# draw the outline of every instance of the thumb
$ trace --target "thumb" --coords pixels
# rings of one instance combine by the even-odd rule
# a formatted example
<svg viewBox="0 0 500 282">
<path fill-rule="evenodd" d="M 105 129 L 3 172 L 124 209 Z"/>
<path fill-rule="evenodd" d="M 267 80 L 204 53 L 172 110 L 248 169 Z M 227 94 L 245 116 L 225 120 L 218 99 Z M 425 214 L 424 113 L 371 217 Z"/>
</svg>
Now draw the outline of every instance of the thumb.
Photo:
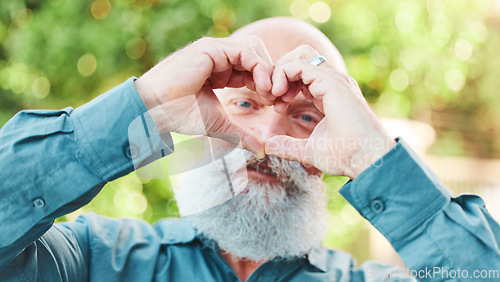
<svg viewBox="0 0 500 282">
<path fill-rule="evenodd" d="M 209 85 L 207 83 L 200 92 L 202 95 L 198 95 L 197 99 L 198 105 L 205 105 L 204 110 L 201 111 L 202 119 L 205 123 L 205 126 L 208 136 L 218 138 L 226 141 L 235 147 L 246 149 L 254 153 L 257 157 L 261 159 L 265 157 L 264 142 L 261 137 L 251 130 L 242 128 L 231 122 L 219 100 Z"/>
<path fill-rule="evenodd" d="M 224 140 L 236 147 L 246 149 L 252 152 L 257 158 L 261 159 L 265 157 L 265 144 L 261 137 L 252 130 L 244 129 L 226 120 L 227 124 L 226 130 L 217 134 L 217 136 L 213 136 Z"/>
<path fill-rule="evenodd" d="M 266 154 L 271 155 L 282 158 L 288 160 L 294 161 L 298 161 L 305 164 L 314 165 L 309 160 L 311 159 L 307 156 L 305 148 L 308 140 L 306 139 L 299 139 L 288 136 L 282 135 L 277 135 L 273 136 L 266 140 L 265 145 L 265 150 Z"/>
</svg>

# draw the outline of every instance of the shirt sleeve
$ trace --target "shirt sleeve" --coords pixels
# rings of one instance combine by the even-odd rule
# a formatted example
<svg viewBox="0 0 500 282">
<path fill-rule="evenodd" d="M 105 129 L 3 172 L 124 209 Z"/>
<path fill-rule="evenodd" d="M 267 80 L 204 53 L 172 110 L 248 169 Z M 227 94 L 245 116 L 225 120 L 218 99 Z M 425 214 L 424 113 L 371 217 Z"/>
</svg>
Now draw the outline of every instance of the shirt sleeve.
<svg viewBox="0 0 500 282">
<path fill-rule="evenodd" d="M 34 110 L 22 111 L 12 118 L 0 131 L 0 161 L 3 165 L 0 177 L 0 270 L 14 257 L 34 246 L 34 242 L 51 228 L 55 218 L 75 210 L 87 203 L 98 194 L 106 183 L 127 174 L 143 163 L 151 161 L 151 156 L 161 157 L 172 150 L 170 135 L 160 135 L 137 92 L 134 83 L 135 77 L 131 79 L 77 109 L 68 108 L 61 110 Z"/>
<path fill-rule="evenodd" d="M 418 280 L 428 280 L 437 278 L 441 280 L 456 278 L 460 275 L 464 278 L 482 278 L 485 274 L 492 278 L 499 278 L 500 264 L 500 250 L 498 244 L 500 240 L 500 227 L 487 211 L 483 201 L 476 195 L 463 195 L 453 199 L 452 194 L 420 158 L 409 147 L 403 140 L 399 140 L 396 146 L 353 181 L 348 182 L 339 192 L 378 230 L 387 238 Z"/>
</svg>

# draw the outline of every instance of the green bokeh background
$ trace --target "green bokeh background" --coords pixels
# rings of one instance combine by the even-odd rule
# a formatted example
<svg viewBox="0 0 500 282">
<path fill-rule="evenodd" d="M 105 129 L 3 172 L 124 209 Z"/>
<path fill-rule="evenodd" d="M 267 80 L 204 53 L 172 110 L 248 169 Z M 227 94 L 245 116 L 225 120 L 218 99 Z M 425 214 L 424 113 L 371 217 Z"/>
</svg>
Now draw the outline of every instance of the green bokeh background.
<svg viewBox="0 0 500 282">
<path fill-rule="evenodd" d="M 202 1 L 182 0 L 88 0 L 1 0 L 0 12 L 0 127 L 19 110 L 33 108 L 57 109 L 68 106 L 77 107 L 133 76 L 139 76 L 170 53 L 203 36 L 223 37 L 242 25 L 270 16 L 293 16 L 310 22 L 322 30 L 335 44 L 344 56 L 349 72 L 359 83 L 367 99 L 378 114 L 383 116 L 414 119 L 431 124 L 437 130 L 437 139 L 431 150 L 432 154 L 492 158 L 498 158 L 500 154 L 500 99 L 496 98 L 500 83 L 498 79 L 500 11 L 498 1 L 476 0 L 403 0 L 348 0 L 326 1 L 302 0 L 206 0 Z M 168 181 L 143 179 L 133 173 L 107 185 L 94 201 L 80 210 L 58 220 L 72 219 L 78 213 L 92 211 L 108 216 L 141 218 L 152 223 L 162 218 L 179 216 Z M 325 245 L 354 252 L 360 261 L 366 260 L 364 239 L 360 237 L 367 225 L 336 191 L 348 179 L 337 177 L 325 177 L 329 187 L 329 207 L 331 214 L 331 226 Z"/>
</svg>

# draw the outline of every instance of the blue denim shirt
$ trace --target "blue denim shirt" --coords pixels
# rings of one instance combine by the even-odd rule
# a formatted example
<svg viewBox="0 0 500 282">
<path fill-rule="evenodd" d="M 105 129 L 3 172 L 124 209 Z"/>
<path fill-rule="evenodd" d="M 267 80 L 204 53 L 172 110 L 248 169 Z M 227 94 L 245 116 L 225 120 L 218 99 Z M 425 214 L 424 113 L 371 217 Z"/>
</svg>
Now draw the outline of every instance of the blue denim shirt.
<svg viewBox="0 0 500 282">
<path fill-rule="evenodd" d="M 0 269 L 1 281 L 205 281 L 238 281 L 236 274 L 219 254 L 200 240 L 187 218 L 163 220 L 152 226 L 140 220 L 124 219 L 111 219 L 92 214 L 80 216 L 76 221 L 54 224 L 54 219 L 77 209 L 92 200 L 106 183 L 134 170 L 131 150 L 142 152 L 146 161 L 151 155 L 160 157 L 172 149 L 161 142 L 149 142 L 160 139 L 156 129 L 146 126 L 148 142 L 129 143 L 128 126 L 145 113 L 146 109 L 137 93 L 132 78 L 80 108 L 54 111 L 41 110 L 21 111 L 0 130 Z M 372 224 L 388 239 L 418 280 L 438 279 L 468 280 L 487 275 L 487 280 L 495 281 L 500 277 L 499 226 L 487 212 L 481 199 L 473 195 L 463 195 L 455 198 L 410 148 L 402 140 L 375 165 L 341 188 L 340 193 Z M 402 270 L 370 261 L 357 268 L 351 255 L 318 246 L 306 257 L 291 261 L 273 260 L 263 264 L 247 281 L 405 281 L 413 278 L 401 278 Z"/>
</svg>

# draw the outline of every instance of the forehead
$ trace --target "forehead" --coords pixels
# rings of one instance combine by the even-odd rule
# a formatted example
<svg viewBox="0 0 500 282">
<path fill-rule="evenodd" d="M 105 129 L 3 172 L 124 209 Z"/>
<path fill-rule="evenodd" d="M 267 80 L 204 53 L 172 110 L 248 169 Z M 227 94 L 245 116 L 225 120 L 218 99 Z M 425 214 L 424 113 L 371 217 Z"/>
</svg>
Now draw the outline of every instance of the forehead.
<svg viewBox="0 0 500 282">
<path fill-rule="evenodd" d="M 328 37 L 315 27 L 308 23 L 300 20 L 289 18 L 280 17 L 276 18 L 270 18 L 258 21 L 247 25 L 234 32 L 231 36 L 246 36 L 251 35 L 259 37 L 262 41 L 268 52 L 273 62 L 277 62 L 281 57 L 293 50 L 302 45 L 309 45 L 328 60 L 331 65 L 340 72 L 347 73 L 346 66 L 340 53 Z"/>
</svg>

